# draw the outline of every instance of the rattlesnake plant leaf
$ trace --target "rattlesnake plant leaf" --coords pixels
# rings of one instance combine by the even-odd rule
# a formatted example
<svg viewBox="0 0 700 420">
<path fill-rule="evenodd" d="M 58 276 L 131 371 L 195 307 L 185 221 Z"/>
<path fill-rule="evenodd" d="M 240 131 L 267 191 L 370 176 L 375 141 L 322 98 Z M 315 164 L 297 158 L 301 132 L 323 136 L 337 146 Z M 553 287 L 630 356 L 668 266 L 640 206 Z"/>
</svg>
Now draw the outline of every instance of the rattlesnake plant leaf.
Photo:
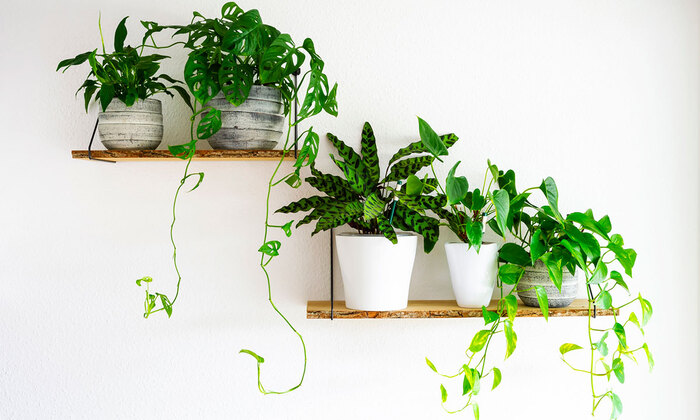
<svg viewBox="0 0 700 420">
<path fill-rule="evenodd" d="M 421 140 L 416 142 L 412 143 L 405 147 L 398 150 L 390 160 L 389 162 L 389 166 L 393 163 L 404 157 L 408 156 L 412 154 L 423 153 L 428 153 L 428 151 L 423 144 Z M 454 134 L 447 134 L 440 136 L 440 138 L 445 146 L 448 149 L 460 139 Z"/>
<path fill-rule="evenodd" d="M 369 221 L 376 218 L 383 213 L 386 207 L 386 204 L 377 194 L 373 193 L 369 195 L 365 201 L 363 208 L 364 216 L 364 221 Z"/>
<path fill-rule="evenodd" d="M 323 231 L 343 225 L 358 218 L 360 218 L 363 213 L 363 205 L 358 201 L 354 201 L 346 204 L 344 208 L 337 213 L 328 213 L 323 215 L 318 221 L 315 230 L 311 233 L 313 235 L 321 231 Z"/>
<path fill-rule="evenodd" d="M 397 244 L 398 241 L 396 233 L 394 229 L 391 225 L 388 219 L 382 215 L 378 215 L 377 219 L 379 231 L 388 239 L 394 244 Z"/>
<path fill-rule="evenodd" d="M 358 168 L 344 161 L 337 160 L 332 154 L 331 158 L 342 172 L 344 173 L 345 177 L 351 186 L 353 190 L 359 194 L 363 194 L 365 190 L 366 184 L 365 180 L 364 175 L 360 170 L 364 168 Z"/>
<path fill-rule="evenodd" d="M 353 148 L 348 146 L 341 140 L 336 136 L 331 133 L 327 133 L 327 137 L 329 140 L 338 151 L 339 156 L 349 165 L 354 168 L 358 172 L 362 173 L 366 173 L 366 168 L 363 162 L 361 157 Z"/>
<path fill-rule="evenodd" d="M 262 57 L 260 64 L 260 81 L 264 84 L 278 82 L 285 77 L 290 75 L 300 68 L 305 59 L 305 55 L 296 48 L 289 34 L 280 34 L 271 44 Z"/>
<path fill-rule="evenodd" d="M 253 84 L 254 73 L 254 69 L 252 65 L 241 63 L 237 63 L 237 57 L 233 54 L 228 54 L 224 59 L 219 70 L 218 75 L 219 84 L 223 93 L 228 101 L 235 106 L 239 106 L 248 98 L 250 90 Z"/>
<path fill-rule="evenodd" d="M 388 175 L 384 179 L 381 183 L 387 182 L 403 180 L 409 176 L 414 175 L 421 169 L 431 164 L 435 158 L 432 156 L 422 156 L 405 159 L 397 162 L 392 166 Z"/>
<path fill-rule="evenodd" d="M 311 222 L 316 220 L 323 216 L 324 212 L 320 209 L 314 209 L 314 210 L 302 219 L 296 224 L 296 228 L 298 228 L 303 225 L 311 223 Z"/>
<path fill-rule="evenodd" d="M 315 167 L 311 166 L 311 170 L 313 177 L 306 178 L 306 181 L 316 189 L 342 201 L 349 201 L 357 199 L 357 194 L 353 191 L 352 187 L 348 181 L 340 177 L 328 174 L 325 174 L 315 169 Z"/>
<path fill-rule="evenodd" d="M 334 198 L 326 196 L 313 196 L 311 197 L 303 198 L 295 202 L 289 204 L 277 210 L 276 213 L 292 213 L 308 211 L 308 210 L 329 207 L 338 206 L 342 207 L 344 205 Z"/>
<path fill-rule="evenodd" d="M 372 184 L 376 184 L 379 182 L 380 170 L 375 136 L 372 128 L 369 122 L 365 122 L 362 133 L 361 148 L 361 152 L 364 164 L 367 171 L 368 179 L 368 183 Z"/>
<path fill-rule="evenodd" d="M 184 74 L 185 81 L 190 91 L 193 95 L 200 103 L 204 104 L 216 96 L 220 89 L 217 76 L 209 67 L 207 59 L 204 53 L 192 53 L 186 62 Z"/>
<path fill-rule="evenodd" d="M 439 237 L 439 222 L 433 218 L 419 214 L 402 205 L 397 205 L 395 211 L 393 221 L 393 225 L 400 229 L 415 232 L 424 237 L 424 250 L 427 254 L 433 249 Z"/>
</svg>

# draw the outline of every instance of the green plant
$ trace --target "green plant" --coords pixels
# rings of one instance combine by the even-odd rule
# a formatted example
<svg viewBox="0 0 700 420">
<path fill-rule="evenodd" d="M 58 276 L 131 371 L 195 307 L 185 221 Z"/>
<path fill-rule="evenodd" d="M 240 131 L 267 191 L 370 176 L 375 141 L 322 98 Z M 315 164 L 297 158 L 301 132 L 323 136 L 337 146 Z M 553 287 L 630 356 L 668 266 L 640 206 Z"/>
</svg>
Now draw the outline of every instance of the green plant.
<svg viewBox="0 0 700 420">
<path fill-rule="evenodd" d="M 617 305 L 611 292 L 616 288 L 622 289 L 630 296 L 630 292 L 627 282 L 631 277 L 637 254 L 632 248 L 626 248 L 621 234 L 612 234 L 612 223 L 607 215 L 596 220 L 592 210 L 571 213 L 564 217 L 558 207 L 558 189 L 554 180 L 550 177 L 543 181 L 539 188 L 545 196 L 548 205 L 537 207 L 535 216 L 520 217 L 520 226 L 514 226 L 513 235 L 520 240 L 520 244 L 509 244 L 508 250 L 500 252 L 500 257 L 513 265 L 533 264 L 539 259 L 547 268 L 550 278 L 557 288 L 561 288 L 563 270 L 582 272 L 588 291 L 588 342 L 587 347 L 590 351 L 589 365 L 582 369 L 574 367 L 565 357 L 569 352 L 585 348 L 577 344 L 565 343 L 560 348 L 562 359 L 572 370 L 589 375 L 592 397 L 592 416 L 603 400 L 609 399 L 612 407 L 611 418 L 618 418 L 622 412 L 622 403 L 618 395 L 612 390 L 611 375 L 621 383 L 625 382 L 625 366 L 623 357 L 636 362 L 635 353 L 643 351 L 647 358 L 650 370 L 654 365 L 653 357 L 646 342 L 637 347 L 631 346 L 628 337 L 628 325 L 633 325 L 644 335 L 644 328 L 652 314 L 652 305 L 640 294 Z M 617 311 L 636 302 L 640 304 L 641 317 L 632 311 L 625 322 L 618 319 Z M 613 310 L 612 322 L 607 318 L 594 318 L 595 308 Z M 605 379 L 609 388 L 604 392 L 596 392 L 596 381 Z M 608 347 L 607 338 L 614 335 L 616 344 L 613 351 Z M 542 300 L 546 301 L 546 293 Z"/>
<path fill-rule="evenodd" d="M 102 45 L 102 54 L 97 53 L 97 49 L 79 54 L 73 58 L 62 60 L 58 65 L 56 71 L 63 69 L 64 73 L 68 68 L 88 62 L 91 70 L 86 79 L 75 94 L 84 89 L 84 98 L 86 113 L 92 99 L 99 100 L 103 112 L 115 97 L 129 106 L 133 105 L 137 99 L 146 99 L 160 92 L 173 96 L 171 89 L 179 93 L 191 109 L 189 96 L 184 88 L 178 84 L 180 82 L 165 74 L 156 75 L 160 68 L 160 61 L 170 57 L 156 54 L 150 55 L 142 55 L 143 47 L 139 53 L 138 47 L 125 46 L 124 43 L 127 36 L 126 17 L 118 24 L 114 38 L 114 52 L 109 54 L 106 51 L 100 21 L 98 23 Z M 167 87 L 163 81 L 170 83 Z"/>
<path fill-rule="evenodd" d="M 363 128 L 361 140 L 361 154 L 330 133 L 326 135 L 338 152 L 339 158 L 331 154 L 331 158 L 345 178 L 323 173 L 311 165 L 312 176 L 305 180 L 323 194 L 301 199 L 277 210 L 281 213 L 311 212 L 297 223 L 296 227 L 316 221 L 314 234 L 346 224 L 364 234 L 382 234 L 393 243 L 397 243 L 396 229 L 415 232 L 424 237 L 424 250 L 429 253 L 437 241 L 439 234 L 438 220 L 423 214 L 422 208 L 440 206 L 444 197 L 422 196 L 406 204 L 401 201 L 396 202 L 395 198 L 408 195 L 405 190 L 395 188 L 424 168 L 431 165 L 435 157 L 425 154 L 429 151 L 421 141 L 415 142 L 395 153 L 389 162 L 382 179 L 377 153 L 376 140 L 371 126 L 367 121 Z M 458 139 L 453 133 L 439 137 L 435 134 L 436 141 L 445 148 L 451 147 Z M 410 189 L 415 188 L 412 182 L 404 186 Z"/>
<path fill-rule="evenodd" d="M 221 90 L 231 102 L 235 96 L 234 106 L 242 103 L 247 97 L 249 88 L 247 75 L 252 62 L 260 63 L 260 76 L 267 85 L 279 88 L 286 102 L 287 129 L 281 157 L 277 163 L 267 184 L 265 221 L 262 245 L 259 249 L 261 269 L 265 275 L 269 304 L 300 340 L 304 356 L 303 370 L 299 382 L 285 391 L 266 390 L 261 381 L 261 367 L 265 359 L 247 348 L 240 351 L 253 357 L 257 364 L 257 386 L 262 394 L 283 394 L 299 388 L 303 382 L 307 367 L 306 347 L 302 336 L 272 301 L 271 280 L 267 267 L 279 253 L 282 242 L 270 239 L 272 229 L 279 229 L 287 236 L 291 235 L 291 223 L 276 226 L 270 222 L 270 199 L 272 188 L 284 182 L 295 189 L 301 185 L 299 174 L 302 167 L 312 165 L 318 152 L 319 136 L 310 128 L 295 137 L 294 128 L 301 122 L 322 112 L 337 116 L 336 85 L 329 91 L 327 77 L 323 72 L 324 62 L 315 51 L 312 39 L 306 38 L 302 47 L 296 47 L 290 36 L 262 23 L 256 10 L 244 12 L 232 1 L 222 7 L 222 19 L 207 19 L 195 11 L 193 22 L 187 26 L 161 26 L 154 22 L 142 22 L 147 29 L 144 41 L 153 40 L 152 48 L 168 48 L 181 44 L 192 50 L 184 72 L 187 85 L 194 98 L 189 143 L 168 147 L 173 155 L 186 161 L 184 174 L 176 191 L 173 203 L 170 237 L 173 249 L 173 262 L 177 276 L 176 292 L 172 301 L 163 293 L 151 293 L 148 286 L 152 279 L 146 276 L 136 284 L 146 284 L 145 317 L 163 310 L 169 316 L 178 297 L 182 278 L 177 265 L 177 248 L 174 238 L 175 210 L 180 191 L 190 177 L 199 177 L 191 192 L 203 181 L 204 173 L 189 173 L 189 167 L 198 141 L 209 138 L 221 128 L 221 111 L 205 104 Z M 153 34 L 167 28 L 176 28 L 176 34 L 187 34 L 189 40 L 161 47 L 156 45 L 152 38 Z M 292 171 L 278 179 L 278 174 L 286 157 L 292 153 L 296 142 L 303 142 Z M 299 100 L 304 80 L 309 77 L 301 111 L 295 119 L 289 111 L 291 104 Z M 304 73 L 299 84 L 293 83 L 292 75 L 300 69 L 306 55 L 310 57 L 310 69 Z M 231 77 L 220 83 L 214 78 L 215 70 L 220 77 L 224 72 Z M 222 58 L 218 65 L 215 57 Z"/>
</svg>

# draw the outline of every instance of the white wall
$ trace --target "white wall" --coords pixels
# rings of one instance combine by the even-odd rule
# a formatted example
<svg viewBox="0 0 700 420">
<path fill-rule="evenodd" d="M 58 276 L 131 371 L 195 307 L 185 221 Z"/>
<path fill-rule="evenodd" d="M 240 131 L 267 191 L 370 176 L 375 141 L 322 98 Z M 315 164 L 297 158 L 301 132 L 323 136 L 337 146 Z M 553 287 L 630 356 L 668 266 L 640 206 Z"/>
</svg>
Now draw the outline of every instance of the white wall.
<svg viewBox="0 0 700 420">
<path fill-rule="evenodd" d="M 62 76 L 53 71 L 58 60 L 98 46 L 97 15 L 101 9 L 108 42 L 119 18 L 130 14 L 131 43 L 138 42 L 136 18 L 181 24 L 196 9 L 209 16 L 218 13 L 220 1 L 104 1 L 4 2 L 1 22 L 0 121 L 4 131 L 0 221 L 0 418 L 239 418 L 243 419 L 398 418 L 446 418 L 439 406 L 439 379 L 423 365 L 427 355 L 444 368 L 457 368 L 480 320 L 305 320 L 306 300 L 326 298 L 328 291 L 328 235 L 309 238 L 310 229 L 295 232 L 272 267 L 275 300 L 304 334 L 309 350 L 308 378 L 301 390 L 285 396 L 261 396 L 256 389 L 254 361 L 236 353 L 245 346 L 265 356 L 264 381 L 272 389 L 292 385 L 301 369 L 299 344 L 267 305 L 264 278 L 256 264 L 263 222 L 263 188 L 272 163 L 193 163 L 207 174 L 202 188 L 180 200 L 177 235 L 184 288 L 173 318 L 142 319 L 142 293 L 133 280 L 151 274 L 158 289 L 174 293 L 168 236 L 170 202 L 184 165 L 177 163 L 121 163 L 114 165 L 71 160 L 69 150 L 84 148 L 95 120 L 95 109 L 86 116 L 73 94 L 87 70 L 73 70 Z M 487 157 L 518 172 L 518 185 L 535 184 L 549 174 L 559 182 L 562 211 L 593 209 L 610 215 L 614 226 L 639 253 L 633 287 L 651 299 L 656 313 L 646 332 L 658 366 L 650 376 L 643 362 L 635 370 L 628 362 L 627 384 L 618 387 L 628 419 L 698 419 L 698 184 L 700 10 L 697 2 L 677 0 L 457 1 L 249 1 L 240 2 L 246 8 L 258 7 L 266 21 L 292 33 L 297 40 L 310 35 L 326 60 L 329 77 L 339 82 L 340 117 L 315 119 L 316 130 L 333 132 L 357 146 L 363 121 L 372 121 L 383 158 L 416 136 L 416 114 L 441 131 L 455 131 L 462 139 L 447 161 L 461 160 L 469 179 L 481 178 Z M 561 342 L 585 340 L 585 319 L 518 319 L 519 349 L 502 367 L 505 380 L 499 390 L 482 398 L 482 418 L 585 419 L 590 405 L 586 375 L 573 374 L 557 358 Z M 415 298 L 449 298 L 451 294 L 444 255 L 439 244 L 435 253 L 418 257 L 411 294 Z M 187 111 L 179 102 L 165 100 L 166 143 L 173 144 L 185 139 Z M 276 190 L 273 205 L 281 205 L 309 191 Z M 166 69 L 180 77 L 183 52 Z"/>
</svg>

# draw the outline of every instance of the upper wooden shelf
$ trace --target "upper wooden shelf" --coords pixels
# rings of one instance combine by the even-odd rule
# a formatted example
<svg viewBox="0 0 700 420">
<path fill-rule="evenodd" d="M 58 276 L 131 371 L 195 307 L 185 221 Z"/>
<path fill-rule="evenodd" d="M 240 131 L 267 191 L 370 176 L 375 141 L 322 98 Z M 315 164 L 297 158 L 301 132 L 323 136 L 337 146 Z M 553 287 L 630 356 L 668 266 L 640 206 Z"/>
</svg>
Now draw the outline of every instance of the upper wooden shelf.
<svg viewBox="0 0 700 420">
<path fill-rule="evenodd" d="M 418 300 L 409 302 L 407 308 L 395 311 L 368 311 L 348 309 L 343 301 L 334 301 L 333 319 L 391 318 L 459 318 L 482 317 L 482 310 L 478 308 L 463 308 L 458 306 L 456 301 L 444 300 Z M 563 308 L 549 308 L 549 317 L 588 316 L 588 303 L 586 299 L 575 300 L 570 306 Z M 307 319 L 330 319 L 331 310 L 329 301 L 308 301 L 307 306 Z M 518 317 L 543 317 L 540 308 L 528 307 L 519 302 L 517 314 Z M 595 311 L 597 316 L 613 316 L 613 309 L 603 310 L 599 308 Z M 489 310 L 495 311 L 497 301 L 493 300 L 489 306 Z"/>
<path fill-rule="evenodd" d="M 192 160 L 213 161 L 278 161 L 282 155 L 282 150 L 197 150 Z M 98 159 L 116 162 L 121 161 L 182 161 L 175 157 L 167 150 L 93 150 L 91 153 L 93 159 Z M 72 150 L 72 157 L 75 159 L 81 159 L 88 160 L 88 150 Z M 285 160 L 297 160 L 292 154 L 285 157 Z"/>
</svg>

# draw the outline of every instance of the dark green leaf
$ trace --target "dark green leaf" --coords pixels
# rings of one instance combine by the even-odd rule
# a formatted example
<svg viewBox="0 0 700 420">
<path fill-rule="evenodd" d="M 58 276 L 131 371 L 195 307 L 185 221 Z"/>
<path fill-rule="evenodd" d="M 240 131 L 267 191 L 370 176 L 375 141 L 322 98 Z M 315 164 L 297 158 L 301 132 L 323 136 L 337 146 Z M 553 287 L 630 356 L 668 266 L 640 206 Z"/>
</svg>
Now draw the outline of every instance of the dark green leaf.
<svg viewBox="0 0 700 420">
<path fill-rule="evenodd" d="M 282 78 L 290 75 L 300 68 L 305 59 L 305 55 L 295 47 L 290 35 L 286 34 L 280 34 L 271 44 L 268 49 L 264 52 L 260 62 L 260 81 L 264 84 L 278 82 Z"/>
<path fill-rule="evenodd" d="M 228 101 L 235 106 L 239 106 L 247 100 L 251 88 L 253 84 L 254 72 L 254 68 L 248 64 L 242 64 L 236 63 L 236 57 L 230 53 L 224 59 L 218 72 L 218 79 L 221 90 Z"/>
<path fill-rule="evenodd" d="M 482 221 L 476 220 L 471 220 L 466 223 L 466 228 L 467 238 L 469 242 L 475 249 L 479 253 L 482 243 L 483 231 L 483 226 Z"/>
<path fill-rule="evenodd" d="M 293 221 L 289 221 L 281 227 L 287 237 L 291 237 L 292 234 L 291 227 L 293 223 Z"/>
<path fill-rule="evenodd" d="M 428 149 L 425 146 L 421 140 L 412 143 L 405 147 L 400 149 L 393 155 L 388 164 L 389 167 L 395 162 L 404 157 L 412 154 L 423 153 L 429 153 Z M 453 134 L 440 135 L 440 139 L 446 148 L 448 149 L 457 142 L 459 138 Z"/>
<path fill-rule="evenodd" d="M 386 203 L 373 192 L 365 201 L 364 206 L 364 220 L 369 221 L 374 219 L 381 214 L 383 214 L 386 207 Z"/>
<path fill-rule="evenodd" d="M 364 165 L 367 171 L 368 178 L 370 183 L 375 184 L 379 183 L 380 172 L 375 135 L 369 122 L 365 122 L 362 131 L 361 148 L 361 152 Z M 415 195 L 421 193 L 419 191 L 415 194 L 408 192 L 409 195 Z M 422 190 L 422 182 L 420 186 Z"/>
<path fill-rule="evenodd" d="M 110 84 L 103 84 L 100 89 L 99 94 L 101 106 L 103 111 L 106 111 L 106 109 L 113 99 L 115 92 L 114 86 Z"/>
<path fill-rule="evenodd" d="M 62 60 L 57 66 L 56 71 L 60 70 L 61 68 L 65 67 L 64 72 L 71 66 L 78 65 L 83 63 L 88 60 L 88 59 L 92 54 L 96 53 L 96 50 L 79 54 L 73 58 L 67 59 Z"/>
<path fill-rule="evenodd" d="M 310 128 L 301 147 L 298 152 L 297 159 L 293 166 L 296 168 L 300 168 L 304 166 L 313 166 L 318 154 L 320 139 L 318 134 L 311 129 Z"/>
<path fill-rule="evenodd" d="M 514 243 L 505 243 L 499 251 L 499 258 L 507 263 L 511 263 L 522 266 L 530 265 L 530 256 L 526 250 L 522 247 Z"/>
<path fill-rule="evenodd" d="M 190 91 L 197 101 L 202 104 L 206 104 L 210 100 L 216 96 L 220 90 L 217 74 L 209 68 L 209 64 L 206 57 L 203 52 L 190 54 L 188 60 L 185 65 L 184 75 L 185 81 Z"/>
<path fill-rule="evenodd" d="M 127 34 L 126 24 L 125 24 L 128 17 L 124 17 L 119 23 L 115 32 L 114 43 L 114 48 L 115 52 L 122 52 L 124 49 L 124 44 Z"/>
<path fill-rule="evenodd" d="M 382 183 L 396 181 L 402 181 L 411 175 L 415 175 L 418 171 L 432 163 L 434 159 L 432 156 L 422 156 L 418 157 L 408 158 L 397 162 L 392 166 L 391 166 L 389 174 L 385 177 Z"/>
<path fill-rule="evenodd" d="M 284 182 L 288 185 L 293 188 L 298 188 L 300 187 L 302 183 L 301 179 L 296 173 L 292 173 L 287 176 L 284 180 Z"/>
<path fill-rule="evenodd" d="M 461 161 L 458 161 L 451 169 L 448 174 L 446 181 L 446 192 L 449 205 L 454 205 L 460 203 L 466 197 L 468 190 L 468 182 L 465 176 L 455 177 L 454 174 Z"/>
<path fill-rule="evenodd" d="M 620 245 L 611 241 L 608 243 L 607 247 L 614 252 L 618 260 L 623 267 L 627 275 L 631 277 L 633 268 L 636 260 L 637 254 L 635 250 L 631 249 L 625 249 Z"/>
<path fill-rule="evenodd" d="M 606 239 L 609 239 L 608 235 L 610 222 L 607 216 L 600 220 L 604 223 L 602 225 L 593 217 L 593 213 L 591 208 L 584 213 L 577 212 L 569 214 L 566 219 L 572 222 L 579 223 L 583 227 L 596 233 Z"/>
<path fill-rule="evenodd" d="M 501 282 L 505 284 L 514 285 L 518 282 L 524 273 L 524 269 L 522 267 L 512 264 L 506 264 L 499 267 L 498 273 L 498 277 Z"/>
<path fill-rule="evenodd" d="M 561 291 L 561 287 L 563 280 L 563 273 L 562 260 L 550 252 L 546 253 L 540 258 L 543 262 L 547 268 L 550 278 L 559 291 Z"/>
<path fill-rule="evenodd" d="M 533 266 L 537 260 L 546 252 L 546 247 L 541 238 L 542 232 L 540 229 L 536 229 L 532 235 L 530 243 L 530 250 L 531 262 Z"/>
<path fill-rule="evenodd" d="M 311 71 L 308 84 L 307 91 L 299 111 L 299 118 L 301 119 L 316 115 L 320 113 L 324 109 L 324 105 L 329 94 L 329 85 L 327 77 L 320 69 L 316 68 Z"/>
<path fill-rule="evenodd" d="M 499 190 L 494 193 L 492 197 L 492 201 L 494 205 L 496 213 L 496 220 L 499 228 L 502 233 L 508 232 L 507 222 L 510 209 L 510 200 L 508 192 L 505 190 Z"/>
<path fill-rule="evenodd" d="M 558 208 L 558 190 L 555 182 L 553 178 L 547 177 L 540 186 L 540 188 L 545 195 L 549 204 L 549 205 L 555 216 L 559 221 L 563 220 Z"/>
<path fill-rule="evenodd" d="M 221 111 L 217 109 L 211 107 L 203 113 L 202 112 L 202 117 L 197 126 L 197 135 L 198 139 L 206 139 L 210 137 L 217 132 L 218 132 L 222 125 L 221 118 Z"/>
<path fill-rule="evenodd" d="M 441 161 L 440 157 L 448 154 L 447 148 L 440 138 L 430 125 L 418 116 L 419 129 L 419 133 L 422 143 L 427 151 Z"/>
</svg>

